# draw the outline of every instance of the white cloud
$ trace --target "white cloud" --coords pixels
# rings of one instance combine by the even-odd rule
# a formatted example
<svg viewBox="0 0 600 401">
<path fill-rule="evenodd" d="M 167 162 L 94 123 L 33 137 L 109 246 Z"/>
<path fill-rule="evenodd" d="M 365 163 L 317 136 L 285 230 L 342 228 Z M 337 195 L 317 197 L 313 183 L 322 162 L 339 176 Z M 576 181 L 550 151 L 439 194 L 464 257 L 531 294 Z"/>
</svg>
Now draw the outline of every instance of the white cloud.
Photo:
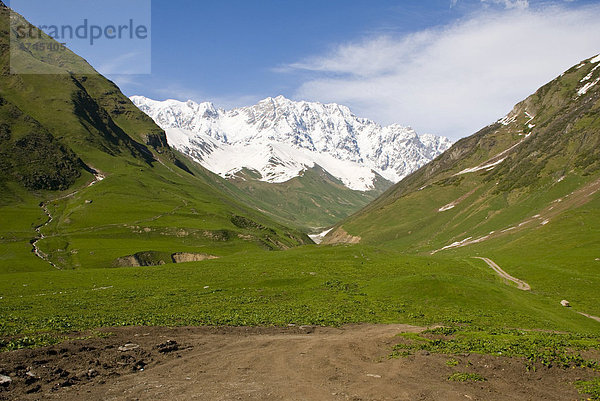
<svg viewBox="0 0 600 401">
<path fill-rule="evenodd" d="M 104 75 L 113 82 L 120 88 L 127 86 L 139 87 L 142 85 L 139 81 L 139 76 L 135 75 L 129 75 L 109 74 Z"/>
<path fill-rule="evenodd" d="M 481 0 L 482 3 L 495 4 L 503 5 L 506 9 L 515 9 L 513 8 L 521 9 L 525 9 L 529 7 L 529 1 L 527 0 Z"/>
<path fill-rule="evenodd" d="M 529 0 L 480 0 L 484 5 L 488 5 L 492 4 L 497 5 L 502 5 L 507 9 L 511 9 L 515 8 L 524 9 L 529 7 Z M 450 8 L 454 7 L 458 4 L 458 0 L 450 0 Z M 575 1 L 573 0 L 563 0 L 566 1 Z"/>
<path fill-rule="evenodd" d="M 385 124 L 394 122 L 413 125 L 418 131 L 447 135 L 455 139 L 469 135 L 505 114 L 518 102 L 574 64 L 600 52 L 600 18 L 600 6 L 570 9 L 554 6 L 538 9 L 519 7 L 517 1 L 501 1 L 508 9 L 494 12 L 487 10 L 473 15 L 452 25 L 418 32 L 403 37 L 381 36 L 339 46 L 327 54 L 311 57 L 285 66 L 289 70 L 309 72 L 310 78 L 299 87 L 294 98 L 346 104 L 358 115 L 374 119 Z"/>
</svg>

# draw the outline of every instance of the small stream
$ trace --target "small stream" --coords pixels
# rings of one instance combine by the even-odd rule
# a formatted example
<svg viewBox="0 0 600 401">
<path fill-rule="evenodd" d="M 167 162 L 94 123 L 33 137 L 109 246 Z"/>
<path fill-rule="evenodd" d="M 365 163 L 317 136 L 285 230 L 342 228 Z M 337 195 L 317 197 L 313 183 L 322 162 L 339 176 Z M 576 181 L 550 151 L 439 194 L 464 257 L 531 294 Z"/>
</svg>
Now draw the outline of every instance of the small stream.
<svg viewBox="0 0 600 401">
<path fill-rule="evenodd" d="M 318 234 L 309 234 L 308 236 L 317 244 L 321 244 L 324 238 L 332 229 L 333 228 L 330 228 Z"/>
<path fill-rule="evenodd" d="M 42 233 L 42 229 L 47 226 L 54 220 L 48 208 L 49 203 L 68 198 L 73 196 L 80 192 L 80 189 L 74 192 L 58 198 L 40 203 L 40 207 L 48 218 L 48 220 L 34 229 L 38 235 L 30 242 L 33 248 L 32 250 L 36 256 L 45 261 L 55 268 L 60 269 L 57 265 L 50 260 L 48 255 L 39 248 L 39 242 L 47 237 Z M 105 176 L 94 169 L 94 180 L 84 188 L 88 188 L 97 183 L 105 178 Z"/>
<path fill-rule="evenodd" d="M 51 260 L 50 262 L 48 255 L 46 254 L 39 248 L 38 243 L 45 238 L 45 235 L 40 231 L 45 227 L 53 221 L 53 218 L 47 207 L 47 202 L 41 202 L 40 206 L 49 219 L 44 223 L 35 227 L 35 230 L 39 235 L 32 241 L 33 251 L 37 257 L 45 261 L 55 268 L 59 269 Z"/>
</svg>

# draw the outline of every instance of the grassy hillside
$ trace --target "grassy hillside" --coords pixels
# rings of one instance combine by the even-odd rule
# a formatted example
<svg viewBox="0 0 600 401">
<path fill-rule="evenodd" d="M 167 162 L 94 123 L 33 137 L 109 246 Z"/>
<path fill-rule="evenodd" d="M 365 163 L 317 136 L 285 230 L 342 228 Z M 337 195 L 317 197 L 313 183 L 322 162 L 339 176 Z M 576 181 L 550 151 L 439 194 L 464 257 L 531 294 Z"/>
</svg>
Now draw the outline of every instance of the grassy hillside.
<svg viewBox="0 0 600 401">
<path fill-rule="evenodd" d="M 16 49 L 14 55 L 22 65 L 42 66 L 55 74 L 11 74 L 9 66 L 9 10 L 1 5 L 0 14 L 0 185 L 2 192 L 0 200 L 0 272 L 47 270 L 51 266 L 34 254 L 31 242 L 43 235 L 38 248 L 57 268 L 96 267 L 112 267 L 117 258 L 152 250 L 153 254 L 196 253 L 216 256 L 251 249 L 283 249 L 309 242 L 305 235 L 285 227 L 239 203 L 219 191 L 220 178 L 191 163 L 167 146 L 165 133 L 130 102 L 114 84 L 95 72 L 86 62 L 69 51 L 48 56 Z M 78 75 L 67 72 L 74 67 L 87 69 L 90 74 Z M 102 175 L 105 179 L 92 185 L 95 176 Z M 47 224 L 49 219 L 42 206 L 46 207 L 53 219 Z"/>
<path fill-rule="evenodd" d="M 510 229 L 506 235 L 517 235 L 524 229 L 539 229 L 565 211 L 575 209 L 596 198 L 596 183 L 600 174 L 600 89 L 594 85 L 586 94 L 578 95 L 578 90 L 584 85 L 581 81 L 589 75 L 588 81 L 592 81 L 600 75 L 598 64 L 588 61 L 571 69 L 516 106 L 504 120 L 491 125 L 472 136 L 459 141 L 450 149 L 431 163 L 403 180 L 366 208 L 345 221 L 340 226 L 351 235 L 361 237 L 364 243 L 385 243 L 410 251 L 433 251 L 468 237 L 476 239 L 489 235 L 493 238 L 500 235 L 502 230 Z M 552 202 L 565 201 L 560 207 L 552 207 Z"/>
<path fill-rule="evenodd" d="M 405 252 L 428 254 L 434 257 L 458 257 L 485 256 L 493 259 L 511 274 L 531 284 L 535 293 L 551 296 L 556 304 L 562 299 L 574 300 L 579 307 L 600 316 L 596 290 L 600 282 L 600 207 L 600 87 L 592 86 L 585 94 L 581 90 L 586 83 L 594 82 L 600 75 L 599 63 L 596 58 L 578 64 L 517 105 L 507 117 L 460 141 L 434 161 L 397 184 L 369 206 L 340 224 L 325 240 L 330 242 L 354 240 L 366 244 L 376 244 Z M 482 261 L 472 261 L 477 264 L 486 266 Z"/>
<path fill-rule="evenodd" d="M 366 192 L 352 190 L 343 185 L 343 183 L 318 166 L 307 170 L 301 175 L 283 183 L 269 183 L 258 180 L 255 173 L 246 169 L 237 174 L 236 178 L 227 181 L 232 184 L 223 189 L 230 195 L 291 227 L 295 227 L 305 232 L 312 233 L 318 233 L 342 220 L 363 207 L 375 199 L 391 186 L 390 182 L 379 176 L 375 184 L 375 188 Z"/>
</svg>

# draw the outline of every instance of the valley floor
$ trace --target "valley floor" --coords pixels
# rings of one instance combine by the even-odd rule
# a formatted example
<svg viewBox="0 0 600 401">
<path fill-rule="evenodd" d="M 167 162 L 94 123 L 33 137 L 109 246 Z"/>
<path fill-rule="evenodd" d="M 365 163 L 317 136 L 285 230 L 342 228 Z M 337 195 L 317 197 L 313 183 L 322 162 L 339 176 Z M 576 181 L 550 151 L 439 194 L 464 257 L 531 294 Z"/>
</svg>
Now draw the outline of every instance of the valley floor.
<svg viewBox="0 0 600 401">
<path fill-rule="evenodd" d="M 51 347 L 0 353 L 0 375 L 12 374 L 12 381 L 8 387 L 0 387 L 0 399 L 45 400 L 194 400 L 514 400 L 564 400 L 580 398 L 572 382 L 586 378 L 589 372 L 577 369 L 543 368 L 527 371 L 521 359 L 472 354 L 448 356 L 421 351 L 407 357 L 389 358 L 393 346 L 398 343 L 399 332 L 419 333 L 423 328 L 405 325 L 352 325 L 339 328 L 297 326 L 285 328 L 147 327 L 104 328 L 92 338 L 72 340 Z M 451 381 L 447 379 L 454 373 L 472 373 L 480 375 L 485 381 Z"/>
</svg>

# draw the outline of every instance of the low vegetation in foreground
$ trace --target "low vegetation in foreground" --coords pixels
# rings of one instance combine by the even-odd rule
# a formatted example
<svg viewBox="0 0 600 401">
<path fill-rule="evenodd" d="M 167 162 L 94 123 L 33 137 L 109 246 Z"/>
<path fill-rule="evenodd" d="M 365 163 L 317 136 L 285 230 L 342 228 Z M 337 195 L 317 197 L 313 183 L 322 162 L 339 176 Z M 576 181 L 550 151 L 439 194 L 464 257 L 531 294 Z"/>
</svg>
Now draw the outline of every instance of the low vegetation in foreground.
<svg viewBox="0 0 600 401">
<path fill-rule="evenodd" d="M 474 373 L 470 373 L 456 372 L 458 373 L 454 373 L 447 379 L 450 381 L 464 382 L 471 381 L 477 382 L 480 381 L 486 381 L 486 379 L 482 376 L 478 374 Z"/>
<path fill-rule="evenodd" d="M 398 337 L 399 343 L 394 346 L 390 358 L 406 358 L 418 353 L 434 353 L 452 356 L 444 364 L 455 371 L 448 377 L 448 381 L 463 382 L 479 382 L 488 380 L 479 373 L 466 371 L 473 368 L 468 357 L 472 354 L 488 355 L 500 358 L 515 358 L 523 360 L 523 370 L 528 372 L 549 369 L 579 369 L 582 375 L 588 377 L 598 376 L 600 369 L 600 337 L 596 334 L 579 334 L 552 332 L 535 330 L 495 329 L 466 325 L 456 325 L 449 327 L 439 327 L 426 330 L 420 333 L 401 333 Z M 589 380 L 580 380 L 574 383 L 580 394 L 589 396 L 588 400 L 600 400 L 600 376 Z"/>
<path fill-rule="evenodd" d="M 0 284 L 0 336 L 4 350 L 45 343 L 50 340 L 44 334 L 55 335 L 107 326 L 148 325 L 176 326 L 195 325 L 267 326 L 306 325 L 340 325 L 352 323 L 408 323 L 418 325 L 434 325 L 480 327 L 497 330 L 503 336 L 491 336 L 495 339 L 517 337 L 519 342 L 529 337 L 510 331 L 504 333 L 506 327 L 578 333 L 568 341 L 580 341 L 583 346 L 596 344 L 593 336 L 600 335 L 600 324 L 576 313 L 574 308 L 563 308 L 553 292 L 522 291 L 507 285 L 488 267 L 468 259 L 446 259 L 405 255 L 387 250 L 362 246 L 306 246 L 279 252 L 249 251 L 213 260 L 164 265 L 97 269 L 51 270 L 37 272 L 5 273 Z M 454 345 L 473 348 L 486 345 L 473 339 L 473 343 Z"/>
<path fill-rule="evenodd" d="M 573 368 L 589 368 L 600 371 L 600 361 L 581 355 L 586 351 L 600 351 L 600 335 L 570 334 L 552 332 L 519 330 L 515 329 L 493 329 L 462 326 L 460 327 L 443 327 L 427 330 L 419 334 L 411 333 L 400 334 L 401 342 L 394 347 L 391 357 L 407 356 L 417 351 L 424 351 L 449 355 L 456 355 L 468 353 L 475 353 L 506 357 L 515 357 L 524 359 L 524 365 L 527 370 L 534 370 L 542 366 L 546 367 Z"/>
<path fill-rule="evenodd" d="M 588 394 L 591 400 L 600 400 L 600 378 L 596 378 L 588 381 L 579 381 L 575 383 L 578 390 L 581 394 Z"/>
</svg>

